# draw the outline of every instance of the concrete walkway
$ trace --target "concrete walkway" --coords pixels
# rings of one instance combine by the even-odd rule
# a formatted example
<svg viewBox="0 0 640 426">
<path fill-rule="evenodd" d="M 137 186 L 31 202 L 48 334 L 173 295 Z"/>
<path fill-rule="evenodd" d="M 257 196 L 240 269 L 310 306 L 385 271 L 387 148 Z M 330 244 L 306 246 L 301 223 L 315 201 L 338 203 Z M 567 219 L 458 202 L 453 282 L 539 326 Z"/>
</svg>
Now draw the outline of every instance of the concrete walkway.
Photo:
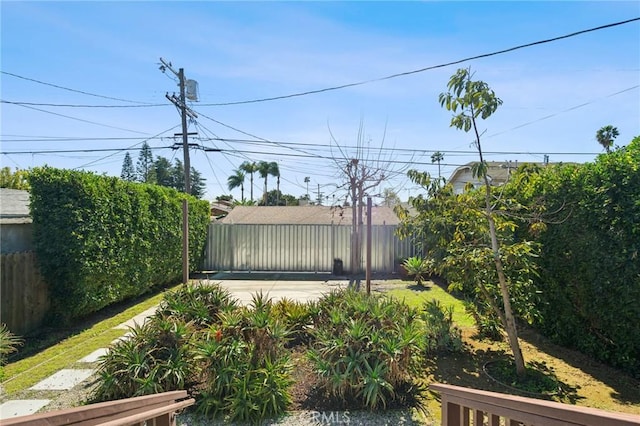
<svg viewBox="0 0 640 426">
<path fill-rule="evenodd" d="M 259 274 L 255 273 L 219 273 L 211 275 L 202 276 L 201 280 L 219 284 L 228 291 L 243 304 L 249 304 L 252 299 L 252 295 L 260 291 L 275 301 L 285 298 L 303 302 L 319 299 L 323 294 L 335 289 L 344 288 L 349 284 L 348 279 L 337 279 L 327 274 L 302 274 L 280 273 Z M 52 398 L 58 393 L 67 391 L 79 386 L 95 372 L 95 368 L 70 368 L 61 370 L 28 389 L 35 394 L 41 392 Z M 54 400 L 45 398 L 10 400 L 0 404 L 0 420 L 15 417 L 33 414 L 37 412 L 47 412 L 46 407 Z M 154 307 L 113 328 L 125 330 L 137 323 L 141 324 L 156 311 Z M 108 348 L 102 348 L 86 354 L 79 362 L 84 363 L 89 367 L 95 364 L 101 356 L 107 353 Z M 69 365 L 73 365 L 73 361 L 69 360 Z"/>
</svg>

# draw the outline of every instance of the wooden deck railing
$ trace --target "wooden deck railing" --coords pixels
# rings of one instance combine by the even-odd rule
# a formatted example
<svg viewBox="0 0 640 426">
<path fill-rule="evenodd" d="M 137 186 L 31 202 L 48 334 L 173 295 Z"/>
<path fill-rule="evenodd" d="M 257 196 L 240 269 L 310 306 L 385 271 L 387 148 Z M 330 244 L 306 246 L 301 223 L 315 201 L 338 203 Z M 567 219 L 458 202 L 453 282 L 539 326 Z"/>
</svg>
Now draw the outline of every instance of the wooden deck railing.
<svg viewBox="0 0 640 426">
<path fill-rule="evenodd" d="M 64 425 L 83 426 L 128 426 L 133 425 L 144 426 L 176 426 L 175 417 L 177 411 L 194 404 L 195 400 L 191 398 L 187 399 L 187 391 L 172 391 L 158 394 L 93 404 L 75 408 L 12 418 L 2 420 L 2 426 L 60 426 Z"/>
<path fill-rule="evenodd" d="M 568 425 L 619 426 L 640 425 L 640 416 L 631 414 L 611 412 L 592 408 L 571 405 L 548 401 L 491 392 L 443 384 L 432 384 L 430 388 L 441 393 L 442 426 L 501 426 L 538 425 L 543 426 Z"/>
</svg>

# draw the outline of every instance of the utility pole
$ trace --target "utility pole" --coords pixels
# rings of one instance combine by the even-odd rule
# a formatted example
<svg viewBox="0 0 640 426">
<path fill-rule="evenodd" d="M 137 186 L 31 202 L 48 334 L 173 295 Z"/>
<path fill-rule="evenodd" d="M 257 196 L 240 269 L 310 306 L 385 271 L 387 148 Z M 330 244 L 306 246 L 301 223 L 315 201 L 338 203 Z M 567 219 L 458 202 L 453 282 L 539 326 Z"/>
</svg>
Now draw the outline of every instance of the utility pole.
<svg viewBox="0 0 640 426">
<path fill-rule="evenodd" d="M 172 64 L 160 58 L 161 63 L 160 70 L 164 73 L 168 68 L 179 80 L 180 96 L 178 100 L 175 95 L 170 96 L 166 93 L 165 97 L 180 109 L 181 116 L 184 163 L 185 194 L 191 194 L 189 147 L 187 127 L 187 116 L 194 118 L 198 117 L 194 112 L 187 108 L 186 103 L 185 82 L 184 69 L 180 67 L 177 73 L 172 67 Z M 182 202 L 183 218 L 183 246 L 182 250 L 183 264 L 183 283 L 187 285 L 189 278 L 189 231 L 188 208 L 188 201 L 186 197 Z"/>
</svg>

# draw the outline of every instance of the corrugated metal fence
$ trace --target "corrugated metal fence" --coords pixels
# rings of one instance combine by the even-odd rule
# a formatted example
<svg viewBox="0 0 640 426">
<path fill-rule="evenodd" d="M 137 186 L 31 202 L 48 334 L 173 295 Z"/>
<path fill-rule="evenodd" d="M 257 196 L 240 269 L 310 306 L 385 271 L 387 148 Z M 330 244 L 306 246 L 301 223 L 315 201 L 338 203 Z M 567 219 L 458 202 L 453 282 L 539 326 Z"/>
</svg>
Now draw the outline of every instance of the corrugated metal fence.
<svg viewBox="0 0 640 426">
<path fill-rule="evenodd" d="M 341 259 L 344 271 L 351 271 L 350 247 L 351 226 L 337 225 L 274 225 L 228 224 L 211 223 L 209 229 L 204 270 L 250 271 L 332 272 L 334 265 L 334 259 Z M 413 256 L 413 247 L 408 238 L 401 241 L 395 234 L 396 225 L 374 225 L 372 229 L 372 271 L 377 272 L 393 272 L 396 259 Z M 362 249 L 362 267 L 364 267 L 366 236 L 365 234 Z"/>
</svg>

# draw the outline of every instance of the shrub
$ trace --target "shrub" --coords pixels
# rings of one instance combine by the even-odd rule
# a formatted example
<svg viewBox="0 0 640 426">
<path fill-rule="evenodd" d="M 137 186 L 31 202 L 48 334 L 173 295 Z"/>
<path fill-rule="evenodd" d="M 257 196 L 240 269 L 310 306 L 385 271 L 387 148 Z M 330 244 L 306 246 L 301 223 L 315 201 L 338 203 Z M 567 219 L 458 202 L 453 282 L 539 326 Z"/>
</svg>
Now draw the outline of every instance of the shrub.
<svg viewBox="0 0 640 426">
<path fill-rule="evenodd" d="M 14 334 L 7 328 L 6 324 L 2 323 L 0 326 L 0 380 L 4 378 L 4 373 L 3 368 L 7 361 L 7 357 L 12 353 L 17 352 L 17 347 L 22 345 L 24 343 L 22 339 Z"/>
<path fill-rule="evenodd" d="M 292 346 L 305 343 L 309 343 L 310 337 L 310 327 L 312 323 L 313 308 L 314 302 L 303 303 L 284 298 L 274 304 L 272 310 L 272 314 L 275 318 L 283 323 L 289 329 L 289 344 Z"/>
<path fill-rule="evenodd" d="M 499 320 L 491 308 L 483 300 L 475 299 L 469 299 L 464 302 L 465 310 L 467 313 L 473 317 L 476 326 L 477 332 L 476 336 L 479 338 L 487 338 L 495 341 L 499 341 L 503 339 L 502 331 L 502 327 Z"/>
<path fill-rule="evenodd" d="M 425 324 L 425 348 L 427 353 L 434 353 L 444 351 L 453 352 L 457 352 L 461 351 L 463 346 L 461 332 L 453 323 L 453 307 L 450 306 L 446 308 L 442 306 L 438 300 L 425 301 L 421 318 Z"/>
<path fill-rule="evenodd" d="M 235 312 L 227 312 L 219 328 L 199 342 L 197 353 L 203 383 L 197 403 L 199 411 L 209 417 L 225 417 L 229 421 L 249 422 L 256 423 L 263 419 L 282 415 L 292 400 L 289 389 L 293 382 L 291 374 L 292 366 L 289 355 L 284 348 L 288 329 L 271 314 L 272 302 L 261 293 L 254 295 L 249 309 L 242 308 Z"/>
<path fill-rule="evenodd" d="M 314 340 L 308 352 L 308 356 L 319 379 L 320 387 L 331 397 L 345 404 L 351 402 L 373 410 L 386 407 L 389 402 L 404 403 L 421 390 L 414 380 L 420 368 L 420 344 L 422 335 L 417 312 L 401 302 L 377 296 L 370 296 L 352 291 L 334 291 L 322 298 L 315 308 L 313 336 Z"/>
<path fill-rule="evenodd" d="M 195 368 L 194 361 L 194 352 L 191 342 L 194 330 L 193 324 L 155 316 L 143 325 L 136 325 L 128 331 L 130 336 L 115 343 L 101 361 L 98 369 L 99 383 L 93 395 L 93 400 L 102 401 L 126 398 L 188 388 L 192 383 Z"/>
<path fill-rule="evenodd" d="M 181 320 L 185 322 L 192 322 L 200 329 L 209 327 L 216 324 L 219 324 L 224 313 L 229 311 L 233 311 L 239 307 L 237 300 L 233 298 L 229 292 L 225 289 L 216 284 L 193 283 L 182 287 L 177 291 L 173 292 L 170 297 L 165 297 L 156 311 L 157 316 L 168 317 Z"/>
<path fill-rule="evenodd" d="M 418 257 L 410 257 L 403 262 L 403 266 L 404 266 L 406 270 L 408 275 L 414 279 L 417 285 L 421 286 L 423 279 L 429 275 L 433 272 L 433 260 L 429 259 L 425 259 Z"/>
<path fill-rule="evenodd" d="M 95 402 L 179 389 L 186 389 L 197 398 L 197 409 L 208 417 L 222 417 L 230 421 L 257 423 L 263 419 L 283 414 L 292 399 L 289 390 L 292 383 L 290 358 L 284 347 L 289 330 L 272 313 L 273 303 L 260 293 L 254 296 L 250 308 L 240 307 L 227 291 L 216 285 L 187 285 L 176 291 L 166 295 L 155 315 L 143 326 L 131 328 L 131 337 L 115 344 L 101 361 L 98 371 L 100 378 L 94 396 Z"/>
<path fill-rule="evenodd" d="M 541 315 L 533 322 L 535 326 L 556 342 L 576 349 L 640 377 L 640 335 L 637 331 L 640 310 L 640 210 L 640 137 L 635 137 L 628 146 L 601 155 L 592 163 L 551 167 L 517 176 L 508 190 L 519 195 L 521 204 L 541 206 L 542 219 L 547 219 L 545 225 L 535 228 L 535 236 L 542 246 L 539 262 L 542 276 L 537 281 L 540 292 L 536 306 Z"/>
<path fill-rule="evenodd" d="M 202 259 L 210 213 L 208 203 L 164 187 L 127 182 L 115 177 L 100 176 L 87 172 L 64 170 L 45 167 L 32 170 L 28 177 L 31 187 L 31 213 L 33 220 L 33 238 L 40 269 L 51 290 L 53 312 L 66 320 L 83 316 L 116 302 L 148 292 L 152 287 L 175 282 L 181 278 L 182 228 L 181 202 L 186 196 L 190 202 L 189 216 L 190 266 L 195 269 Z"/>
</svg>

